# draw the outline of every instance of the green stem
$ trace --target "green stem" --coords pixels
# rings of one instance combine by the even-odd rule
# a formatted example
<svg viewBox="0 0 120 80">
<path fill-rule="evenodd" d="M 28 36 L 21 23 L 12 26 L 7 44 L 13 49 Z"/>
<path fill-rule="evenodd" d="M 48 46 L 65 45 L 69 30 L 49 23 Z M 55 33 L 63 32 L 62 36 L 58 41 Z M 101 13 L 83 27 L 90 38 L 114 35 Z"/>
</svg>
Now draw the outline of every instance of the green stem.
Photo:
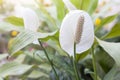
<svg viewBox="0 0 120 80">
<path fill-rule="evenodd" d="M 92 58 L 94 60 L 92 60 L 94 71 L 94 79 L 97 80 L 97 69 L 96 64 L 96 60 L 93 48 L 93 46 L 91 50 Z"/>
<path fill-rule="evenodd" d="M 74 43 L 74 52 L 73 65 L 74 69 L 76 78 L 76 80 L 80 80 L 79 74 L 77 69 L 78 69 L 76 65 L 76 59 L 77 61 L 76 56 L 76 43 Z"/>
<path fill-rule="evenodd" d="M 50 59 L 47 53 L 47 52 L 43 46 L 40 40 L 38 38 L 38 41 L 44 52 L 49 62 L 50 63 L 53 70 L 56 76 L 56 80 L 59 80 L 59 78 L 55 69 L 53 65 L 53 63 Z"/>
</svg>

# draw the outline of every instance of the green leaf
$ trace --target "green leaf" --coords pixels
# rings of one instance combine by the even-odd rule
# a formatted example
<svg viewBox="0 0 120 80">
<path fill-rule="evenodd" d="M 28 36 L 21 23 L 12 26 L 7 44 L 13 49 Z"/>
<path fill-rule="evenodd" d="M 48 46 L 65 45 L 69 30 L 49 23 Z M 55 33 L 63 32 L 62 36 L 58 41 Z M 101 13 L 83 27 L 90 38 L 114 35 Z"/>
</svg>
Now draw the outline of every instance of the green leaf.
<svg viewBox="0 0 120 80">
<path fill-rule="evenodd" d="M 96 9 L 98 4 L 98 0 L 91 0 L 90 3 L 90 4 L 87 11 L 88 11 L 88 13 L 92 14 L 95 10 Z"/>
<path fill-rule="evenodd" d="M 71 0 L 71 1 L 78 9 L 87 11 L 88 8 L 90 4 L 90 0 Z"/>
<path fill-rule="evenodd" d="M 116 64 L 120 66 L 120 59 L 119 61 L 120 57 L 120 43 L 116 43 L 103 41 L 97 38 L 96 38 L 99 44 L 111 57 L 115 60 Z"/>
<path fill-rule="evenodd" d="M 119 80 L 120 78 L 120 67 L 116 65 L 114 65 L 114 66 L 105 76 L 103 80 Z"/>
<path fill-rule="evenodd" d="M 10 45 L 9 46 L 9 50 L 8 50 L 10 54 L 11 52 L 11 55 L 15 54 L 15 53 L 29 44 L 36 40 L 38 40 L 38 38 L 45 38 L 51 36 L 53 36 L 57 31 L 50 33 L 44 33 L 34 32 L 27 30 L 20 32 L 17 37 L 16 37 L 12 40 Z"/>
<path fill-rule="evenodd" d="M 76 7 L 76 8 L 80 9 L 80 1 L 82 0 L 70 0 Z"/>
<path fill-rule="evenodd" d="M 118 23 L 114 25 L 110 31 L 111 32 L 109 32 L 104 36 L 101 38 L 104 39 L 112 38 L 120 36 L 120 23 Z"/>
<path fill-rule="evenodd" d="M 0 32 L 2 32 L 14 30 L 19 31 L 23 30 L 23 28 L 21 27 L 17 27 L 11 24 L 4 22 L 0 22 Z"/>
<path fill-rule="evenodd" d="M 10 16 L 6 18 L 5 17 L 5 21 L 12 24 L 16 26 L 24 26 L 24 23 L 22 18 L 16 17 L 14 16 Z"/>
<path fill-rule="evenodd" d="M 97 31 L 103 27 L 105 25 L 111 22 L 117 18 L 115 17 L 119 16 L 117 14 L 115 15 L 109 16 L 104 18 L 104 19 L 101 20 L 101 24 L 98 26 L 96 26 L 98 27 L 94 30 Z"/>
<path fill-rule="evenodd" d="M 7 63 L 1 66 L 0 69 L 0 75 L 1 77 L 5 77 L 11 75 L 20 75 L 24 73 L 33 67 L 30 65 L 20 64 L 16 62 L 10 62 L 8 63 Z"/>
<path fill-rule="evenodd" d="M 115 19 L 116 19 L 117 15 L 115 14 L 116 15 L 109 16 L 103 19 L 101 23 L 101 26 L 105 25 L 111 22 Z"/>
<path fill-rule="evenodd" d="M 87 56 L 90 52 L 90 50 L 88 50 L 86 51 L 81 54 L 77 54 L 77 61 L 81 60 Z"/>
<path fill-rule="evenodd" d="M 80 0 L 81 5 L 80 3 L 80 9 L 83 10 L 87 11 L 88 7 L 89 9 L 90 1 L 92 0 Z"/>
<path fill-rule="evenodd" d="M 65 14 L 65 10 L 64 6 L 65 8 L 63 1 L 61 0 L 52 0 L 54 3 L 57 9 L 57 16 L 60 21 L 62 21 L 63 17 L 64 19 Z"/>
</svg>

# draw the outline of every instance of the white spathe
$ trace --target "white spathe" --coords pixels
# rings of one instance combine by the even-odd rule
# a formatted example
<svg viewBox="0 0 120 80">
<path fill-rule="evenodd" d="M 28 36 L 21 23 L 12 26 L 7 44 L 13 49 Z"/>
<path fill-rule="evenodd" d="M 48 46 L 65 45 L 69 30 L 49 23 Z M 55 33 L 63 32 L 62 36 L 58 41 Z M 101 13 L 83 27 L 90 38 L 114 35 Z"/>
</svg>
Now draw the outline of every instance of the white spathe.
<svg viewBox="0 0 120 80">
<path fill-rule="evenodd" d="M 16 6 L 15 9 L 15 15 L 19 17 L 23 18 L 24 24 L 25 29 L 32 30 L 30 31 L 35 31 L 36 32 L 40 24 L 39 18 L 38 17 L 34 10 L 33 10 L 30 8 L 26 8 L 19 5 L 20 6 Z"/>
<path fill-rule="evenodd" d="M 94 41 L 94 28 L 92 20 L 88 13 L 84 12 L 86 11 L 78 10 L 73 10 L 71 11 L 65 16 L 61 25 L 59 38 L 60 44 L 62 49 L 68 53 L 69 55 L 73 56 L 74 54 L 74 41 L 75 33 L 78 22 L 78 20 L 80 16 L 84 16 L 84 22 L 83 29 L 80 41 L 76 46 L 76 52 L 79 54 L 89 49 L 92 45 Z"/>
<path fill-rule="evenodd" d="M 26 8 L 23 12 L 23 17 L 25 29 L 28 29 L 33 31 L 37 31 L 37 30 L 39 26 L 39 19 L 35 12 L 31 9 L 30 8 Z"/>
<path fill-rule="evenodd" d="M 30 30 L 34 32 L 37 32 L 38 27 L 39 29 L 40 23 L 39 18 L 38 17 L 34 10 L 30 9 L 32 8 L 27 8 L 20 6 L 22 5 L 17 5 L 15 8 L 15 14 L 18 18 L 19 17 L 23 18 L 24 23 L 24 27 L 26 30 Z M 36 40 L 32 42 L 35 44 L 39 44 L 40 43 Z"/>
</svg>

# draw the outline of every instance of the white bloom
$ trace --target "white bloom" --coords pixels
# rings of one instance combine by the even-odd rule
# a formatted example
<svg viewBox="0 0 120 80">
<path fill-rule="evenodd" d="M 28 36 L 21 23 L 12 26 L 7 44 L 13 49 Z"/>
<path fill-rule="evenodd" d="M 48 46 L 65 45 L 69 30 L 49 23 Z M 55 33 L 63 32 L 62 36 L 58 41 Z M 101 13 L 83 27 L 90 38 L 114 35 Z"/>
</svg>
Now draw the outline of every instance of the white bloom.
<svg viewBox="0 0 120 80">
<path fill-rule="evenodd" d="M 19 5 L 20 6 L 16 6 L 15 9 L 16 16 L 23 18 L 24 24 L 25 29 L 32 30 L 30 31 L 35 31 L 36 32 L 40 24 L 38 23 L 40 23 L 39 20 L 38 16 L 37 15 L 32 9 L 23 7 Z"/>
<path fill-rule="evenodd" d="M 81 10 L 73 10 L 71 11 L 67 14 L 63 20 L 62 25 L 61 23 L 60 34 L 59 39 L 61 47 L 64 49 L 62 50 L 65 50 L 68 54 L 73 56 L 74 54 L 74 49 L 75 35 L 78 22 L 79 23 L 78 21 L 81 16 L 85 17 L 84 18 L 84 22 L 83 26 L 82 30 L 83 29 L 80 37 L 80 41 L 76 46 L 76 51 L 77 53 L 81 53 L 89 49 L 92 45 L 94 41 L 94 29 L 92 20 L 88 13 L 85 12 Z"/>
<path fill-rule="evenodd" d="M 16 16 L 23 18 L 24 24 L 24 26 L 26 30 L 30 30 L 36 32 L 37 32 L 37 30 L 39 27 L 40 23 L 39 19 L 37 15 L 32 9 L 23 7 L 19 5 L 15 7 L 15 10 Z M 37 40 L 32 43 L 36 44 L 39 44 L 39 42 Z"/>
</svg>

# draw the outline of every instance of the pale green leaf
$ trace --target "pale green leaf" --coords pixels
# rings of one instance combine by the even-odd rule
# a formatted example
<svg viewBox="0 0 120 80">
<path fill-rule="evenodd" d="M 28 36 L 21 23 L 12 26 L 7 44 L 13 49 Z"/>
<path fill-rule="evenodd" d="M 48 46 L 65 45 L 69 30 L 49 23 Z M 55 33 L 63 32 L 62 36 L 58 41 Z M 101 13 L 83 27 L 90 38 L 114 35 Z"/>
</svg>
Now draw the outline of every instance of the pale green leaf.
<svg viewBox="0 0 120 80">
<path fill-rule="evenodd" d="M 62 21 L 63 17 L 64 19 L 65 13 L 65 8 L 64 4 L 62 0 L 52 0 L 56 6 L 57 10 L 57 16 L 60 21 Z"/>
<path fill-rule="evenodd" d="M 25 60 L 26 56 L 25 54 L 23 54 L 19 55 L 16 59 L 14 59 L 15 62 L 20 63 L 21 63 Z"/>
<path fill-rule="evenodd" d="M 1 77 L 5 77 L 11 75 L 19 75 L 23 74 L 27 71 L 33 67 L 30 65 L 21 64 L 14 62 L 10 62 L 8 63 L 7 63 L 1 66 L 0 69 L 0 75 Z"/>
<path fill-rule="evenodd" d="M 4 19 L 6 22 L 7 22 L 12 24 L 16 26 L 24 26 L 24 23 L 22 18 L 17 17 L 13 16 L 10 16 Z"/>
<path fill-rule="evenodd" d="M 88 50 L 80 54 L 77 54 L 77 61 L 84 59 L 90 52 L 90 50 Z"/>
<path fill-rule="evenodd" d="M 80 1 L 82 0 L 70 0 L 76 7 L 76 8 L 80 9 Z"/>
<path fill-rule="evenodd" d="M 88 13 L 92 14 L 95 10 L 96 9 L 98 4 L 98 0 L 91 0 L 90 3 L 90 4 L 87 11 L 88 11 Z"/>
<path fill-rule="evenodd" d="M 21 27 L 17 27 L 11 24 L 4 22 L 0 22 L 0 32 L 9 31 L 13 30 L 20 31 L 24 29 Z"/>
<path fill-rule="evenodd" d="M 104 18 L 101 23 L 101 27 L 103 25 L 105 25 L 111 22 L 115 19 L 116 19 L 117 15 L 115 14 L 116 15 L 109 16 Z"/>
<path fill-rule="evenodd" d="M 78 9 L 87 11 L 88 8 L 90 4 L 90 0 L 70 0 Z"/>
<path fill-rule="evenodd" d="M 33 70 L 32 73 L 27 77 L 32 78 L 38 78 L 42 77 L 49 78 L 49 74 L 51 70 L 51 66 L 48 64 L 44 63 L 39 65 L 39 70 L 35 71 L 37 70 Z"/>
<path fill-rule="evenodd" d="M 116 19 L 117 15 L 115 14 L 116 15 L 109 16 L 102 19 L 100 25 L 96 27 L 98 28 L 95 29 L 95 33 L 96 32 L 100 29 L 105 25 L 111 22 Z"/>
<path fill-rule="evenodd" d="M 91 0 L 80 0 L 80 9 L 83 10 L 87 11 L 87 10 L 89 7 Z"/>
<path fill-rule="evenodd" d="M 107 33 L 102 39 L 114 38 L 120 36 L 120 23 L 118 23 L 114 25 L 110 31 L 110 32 Z"/>
<path fill-rule="evenodd" d="M 45 38 L 51 36 L 53 36 L 57 31 L 50 33 L 44 33 L 34 32 L 27 30 L 23 30 L 25 31 L 20 32 L 17 37 L 16 37 L 12 40 L 10 45 L 9 46 L 9 53 L 11 53 L 11 55 L 15 54 L 15 53 L 29 44 L 36 40 L 38 40 L 38 38 Z"/>
<path fill-rule="evenodd" d="M 116 43 L 103 41 L 97 38 L 96 38 L 99 44 L 111 57 L 115 60 L 116 64 L 120 66 L 120 59 L 119 61 L 120 57 L 120 43 Z"/>
<path fill-rule="evenodd" d="M 32 73 L 27 77 L 32 78 L 37 78 L 44 77 L 49 78 L 49 76 L 42 72 L 41 71 L 33 70 Z"/>
</svg>

